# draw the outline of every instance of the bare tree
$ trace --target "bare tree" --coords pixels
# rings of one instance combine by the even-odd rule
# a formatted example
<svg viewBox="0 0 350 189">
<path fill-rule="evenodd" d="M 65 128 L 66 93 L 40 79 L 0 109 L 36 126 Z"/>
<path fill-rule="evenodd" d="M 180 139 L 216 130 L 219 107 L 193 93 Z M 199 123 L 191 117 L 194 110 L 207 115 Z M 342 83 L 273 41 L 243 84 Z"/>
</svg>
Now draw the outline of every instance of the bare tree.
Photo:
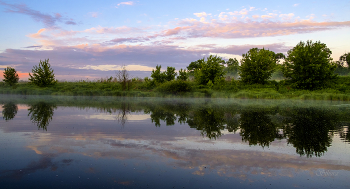
<svg viewBox="0 0 350 189">
<path fill-rule="evenodd" d="M 122 86 L 122 90 L 125 91 L 127 88 L 129 91 L 130 86 L 128 85 L 130 85 L 130 81 L 129 76 L 130 78 L 128 71 L 127 72 L 126 68 L 124 64 L 121 71 L 120 69 L 116 74 L 117 80 Z"/>
</svg>

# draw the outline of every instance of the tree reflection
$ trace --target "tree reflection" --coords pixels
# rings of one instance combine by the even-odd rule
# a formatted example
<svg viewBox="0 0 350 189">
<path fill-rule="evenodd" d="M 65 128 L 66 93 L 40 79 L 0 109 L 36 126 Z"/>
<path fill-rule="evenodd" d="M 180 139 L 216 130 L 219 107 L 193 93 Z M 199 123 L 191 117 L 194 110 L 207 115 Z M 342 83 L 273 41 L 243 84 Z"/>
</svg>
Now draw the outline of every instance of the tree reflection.
<svg viewBox="0 0 350 189">
<path fill-rule="evenodd" d="M 3 119 L 5 119 L 7 121 L 13 119 L 17 113 L 18 109 L 18 107 L 15 103 L 11 102 L 7 102 L 9 103 L 5 103 L 2 107 L 3 109 L 2 113 L 3 115 Z"/>
<path fill-rule="evenodd" d="M 225 127 L 224 112 L 219 110 L 220 109 L 214 109 L 210 107 L 202 107 L 197 109 L 193 112 L 193 116 L 189 116 L 189 118 L 187 121 L 188 125 L 192 128 L 196 128 L 197 130 L 201 130 L 201 135 L 206 136 L 211 139 L 216 139 L 222 135 L 221 130 L 225 129 Z"/>
<path fill-rule="evenodd" d="M 289 112 L 289 117 L 286 121 L 286 125 L 284 130 L 284 134 L 288 137 L 288 143 L 292 144 L 296 149 L 296 151 L 300 156 L 305 155 L 308 157 L 314 156 L 319 157 L 326 152 L 332 141 L 329 131 L 335 129 L 337 124 L 337 118 L 336 114 L 330 111 L 323 110 L 315 108 L 297 108 Z"/>
<path fill-rule="evenodd" d="M 46 131 L 47 131 L 47 127 L 52 119 L 53 113 L 54 115 L 54 109 L 57 107 L 53 104 L 43 102 L 39 102 L 35 104 L 30 106 L 31 107 L 27 110 L 29 111 L 28 116 L 30 116 L 31 121 L 37 125 L 39 130 L 41 128 Z"/>
<path fill-rule="evenodd" d="M 249 145 L 257 145 L 257 144 L 263 147 L 267 146 L 279 136 L 278 132 L 277 125 L 272 122 L 270 116 L 268 116 L 267 112 L 263 110 L 248 110 L 250 109 L 242 111 L 242 112 L 240 120 L 240 126 L 241 130 L 240 134 L 242 137 L 242 141 L 249 142 Z"/>
</svg>

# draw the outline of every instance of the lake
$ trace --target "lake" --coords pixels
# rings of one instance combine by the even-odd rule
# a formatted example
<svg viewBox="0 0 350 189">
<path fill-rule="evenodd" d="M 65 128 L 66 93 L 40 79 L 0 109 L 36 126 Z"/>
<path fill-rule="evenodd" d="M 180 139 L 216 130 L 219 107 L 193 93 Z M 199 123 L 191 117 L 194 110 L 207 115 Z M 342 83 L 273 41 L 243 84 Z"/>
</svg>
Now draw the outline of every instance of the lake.
<svg viewBox="0 0 350 189">
<path fill-rule="evenodd" d="M 350 121 L 350 102 L 319 101 L 224 99 L 191 99 L 94 97 L 30 96 L 0 95 L 0 110 L 4 119 L 0 119 L 0 188 L 328 188 L 348 188 L 350 184 L 350 136 L 347 131 Z"/>
</svg>

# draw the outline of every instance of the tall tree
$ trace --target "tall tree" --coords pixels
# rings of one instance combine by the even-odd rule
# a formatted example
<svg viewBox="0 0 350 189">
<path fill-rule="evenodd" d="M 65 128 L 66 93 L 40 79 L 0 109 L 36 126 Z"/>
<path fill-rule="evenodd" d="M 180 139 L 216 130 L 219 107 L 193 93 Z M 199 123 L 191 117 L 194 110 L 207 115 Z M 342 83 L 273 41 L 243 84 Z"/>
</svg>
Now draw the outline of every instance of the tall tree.
<svg viewBox="0 0 350 189">
<path fill-rule="evenodd" d="M 240 72 L 241 79 L 244 83 L 251 84 L 265 84 L 266 82 L 271 76 L 274 71 L 274 69 L 276 65 L 276 54 L 272 51 L 263 49 L 253 48 L 246 52 L 248 53 L 242 55 L 243 57 L 241 61 Z"/>
<path fill-rule="evenodd" d="M 291 81 L 296 88 L 303 89 L 312 90 L 322 88 L 326 86 L 328 82 L 330 82 L 336 78 L 334 71 L 336 69 L 336 65 L 332 63 L 331 52 L 329 48 L 327 48 L 326 44 L 319 42 L 320 41 L 314 43 L 309 40 L 306 42 L 301 42 L 292 49 L 288 51 L 288 56 L 285 60 L 283 68 L 283 73 L 285 77 Z"/>
<path fill-rule="evenodd" d="M 198 68 L 194 70 L 195 76 L 196 81 L 200 84 L 205 85 L 210 81 L 215 84 L 215 80 L 219 80 L 219 78 L 223 78 L 224 74 L 225 74 L 224 70 L 224 66 L 221 64 L 225 61 L 220 57 L 211 55 L 205 60 L 204 58 L 196 61 L 199 62 L 199 68 Z"/>
<path fill-rule="evenodd" d="M 4 69 L 4 73 L 3 75 L 4 79 L 3 80 L 4 82 L 10 84 L 8 85 L 12 86 L 19 82 L 19 77 L 15 69 L 10 67 L 8 67 Z"/>
<path fill-rule="evenodd" d="M 50 67 L 49 60 L 49 59 L 42 61 L 40 59 L 39 66 L 34 66 L 32 70 L 32 76 L 29 72 L 30 79 L 29 77 L 30 82 L 40 87 L 45 87 L 56 84 L 57 82 L 57 80 L 55 80 L 54 70 Z"/>
</svg>

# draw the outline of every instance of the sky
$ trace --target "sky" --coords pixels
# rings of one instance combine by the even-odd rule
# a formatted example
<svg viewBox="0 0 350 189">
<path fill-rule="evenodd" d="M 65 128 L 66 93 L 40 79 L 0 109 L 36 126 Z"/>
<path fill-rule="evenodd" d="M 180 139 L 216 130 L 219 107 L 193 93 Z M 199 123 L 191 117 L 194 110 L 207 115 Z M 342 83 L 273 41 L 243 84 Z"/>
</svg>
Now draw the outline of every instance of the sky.
<svg viewBox="0 0 350 189">
<path fill-rule="evenodd" d="M 0 34 L 0 72 L 7 67 L 14 67 L 19 74 L 21 80 L 26 80 L 34 65 L 38 65 L 40 60 L 48 59 L 57 79 L 62 81 L 93 80 L 114 76 L 124 66 L 129 72 L 131 77 L 141 77 L 150 76 L 151 71 L 159 64 L 164 70 L 168 66 L 185 69 L 191 62 L 212 55 L 218 55 L 224 59 L 233 58 L 239 59 L 251 48 L 263 48 L 287 55 L 287 51 L 291 49 L 301 41 L 313 40 L 325 43 L 332 52 L 332 58 L 337 61 L 341 55 L 350 51 L 350 0 L 329 1 L 325 0 L 311 1 L 277 1 L 267 0 L 263 1 L 253 0 L 240 1 L 218 0 L 214 1 L 200 0 L 184 1 L 180 0 L 174 1 L 128 1 L 52 0 L 48 1 L 30 0 L 0 0 L 0 21 L 1 27 Z M 0 80 L 4 76 L 1 72 Z"/>
</svg>

